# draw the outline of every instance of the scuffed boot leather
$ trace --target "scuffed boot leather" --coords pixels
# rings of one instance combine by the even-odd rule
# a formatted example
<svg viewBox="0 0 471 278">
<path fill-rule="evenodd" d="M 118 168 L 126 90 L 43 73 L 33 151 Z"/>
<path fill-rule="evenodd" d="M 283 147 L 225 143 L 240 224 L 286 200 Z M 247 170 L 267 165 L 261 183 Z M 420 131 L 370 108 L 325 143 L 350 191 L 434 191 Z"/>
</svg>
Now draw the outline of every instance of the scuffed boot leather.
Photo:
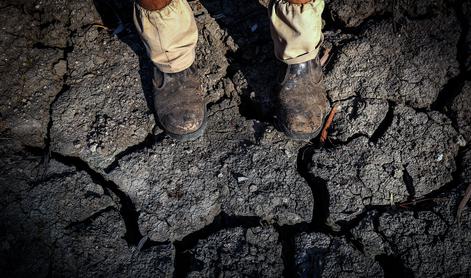
<svg viewBox="0 0 471 278">
<path fill-rule="evenodd" d="M 309 140 L 317 136 L 321 130 L 330 107 L 323 84 L 323 76 L 318 57 L 316 59 L 306 62 L 298 64 L 288 65 L 284 80 L 281 82 L 276 99 L 276 112 L 275 119 L 278 126 L 289 138 L 297 140 Z"/>
<path fill-rule="evenodd" d="M 153 81 L 154 89 L 154 105 L 158 120 L 161 126 L 170 137 L 179 140 L 191 140 L 202 136 L 206 127 L 206 106 L 201 84 L 199 78 L 196 74 L 194 69 L 191 67 L 179 73 L 163 73 L 154 67 L 154 77 Z"/>
</svg>

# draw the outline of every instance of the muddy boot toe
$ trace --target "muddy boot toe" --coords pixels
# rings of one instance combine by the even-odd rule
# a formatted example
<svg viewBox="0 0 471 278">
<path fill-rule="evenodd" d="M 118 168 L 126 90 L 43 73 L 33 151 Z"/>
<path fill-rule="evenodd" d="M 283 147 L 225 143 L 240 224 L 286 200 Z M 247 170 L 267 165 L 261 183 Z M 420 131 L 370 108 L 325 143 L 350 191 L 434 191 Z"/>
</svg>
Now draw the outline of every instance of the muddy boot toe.
<svg viewBox="0 0 471 278">
<path fill-rule="evenodd" d="M 317 136 L 320 132 L 323 126 L 324 121 L 330 108 L 323 82 L 322 70 L 318 58 L 313 60 L 298 64 L 288 65 L 284 80 L 281 83 L 276 97 L 277 111 L 275 116 L 276 124 L 289 138 L 297 140 L 309 140 Z"/>
<path fill-rule="evenodd" d="M 154 105 L 158 120 L 161 126 L 168 135 L 173 138 L 179 140 L 190 140 L 195 139 L 203 135 L 206 125 L 206 106 L 200 81 L 193 67 L 178 73 L 163 73 L 156 69 L 154 71 Z"/>
</svg>

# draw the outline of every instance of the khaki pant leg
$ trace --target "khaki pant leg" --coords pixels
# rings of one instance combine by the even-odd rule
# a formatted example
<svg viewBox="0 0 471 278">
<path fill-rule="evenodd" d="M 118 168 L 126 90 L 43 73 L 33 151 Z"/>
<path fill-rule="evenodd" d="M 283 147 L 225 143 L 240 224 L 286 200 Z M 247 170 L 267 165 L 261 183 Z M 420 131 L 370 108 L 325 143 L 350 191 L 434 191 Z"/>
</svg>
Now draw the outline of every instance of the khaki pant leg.
<svg viewBox="0 0 471 278">
<path fill-rule="evenodd" d="M 195 52 L 198 36 L 198 31 L 192 10 L 186 0 L 173 0 L 169 5 L 162 9 L 157 11 L 149 11 L 142 8 L 136 3 L 134 6 L 134 22 L 137 30 L 141 38 L 145 45 L 148 55 L 152 61 L 162 72 L 171 73 L 179 72 L 191 66 L 195 59 Z"/>
<path fill-rule="evenodd" d="M 323 39 L 322 32 L 322 20 L 321 15 L 324 8 L 324 0 L 314 0 L 305 4 L 291 4 L 285 0 L 274 0 L 269 9 L 271 33 L 274 43 L 275 55 L 278 59 L 288 64 L 296 64 L 305 62 L 314 59 L 318 54 L 321 43 Z"/>
</svg>

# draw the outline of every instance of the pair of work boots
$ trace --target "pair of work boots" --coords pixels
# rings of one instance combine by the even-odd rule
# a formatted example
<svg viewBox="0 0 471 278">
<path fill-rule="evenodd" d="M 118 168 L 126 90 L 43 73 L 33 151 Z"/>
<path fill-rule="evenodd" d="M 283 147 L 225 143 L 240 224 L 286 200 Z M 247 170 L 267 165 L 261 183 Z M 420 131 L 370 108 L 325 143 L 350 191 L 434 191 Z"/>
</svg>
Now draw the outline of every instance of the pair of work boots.
<svg viewBox="0 0 471 278">
<path fill-rule="evenodd" d="M 274 116 L 277 125 L 289 138 L 297 140 L 309 140 L 317 136 L 322 128 L 325 117 L 329 109 L 329 105 L 323 85 L 322 69 L 318 58 L 299 64 L 288 65 L 284 79 L 279 85 L 275 102 L 276 112 Z M 170 137 L 179 140 L 191 140 L 200 137 L 204 132 L 207 120 L 206 105 L 200 81 L 194 69 L 191 67 L 179 73 L 163 73 L 154 68 L 154 104 L 158 120 L 161 126 Z"/>
</svg>

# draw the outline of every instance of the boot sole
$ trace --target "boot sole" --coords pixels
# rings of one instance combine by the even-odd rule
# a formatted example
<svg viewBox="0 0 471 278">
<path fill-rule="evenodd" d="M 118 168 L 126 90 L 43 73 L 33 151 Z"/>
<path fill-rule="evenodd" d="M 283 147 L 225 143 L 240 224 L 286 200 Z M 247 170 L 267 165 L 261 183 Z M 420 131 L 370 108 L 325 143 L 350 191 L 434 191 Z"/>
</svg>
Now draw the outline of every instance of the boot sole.
<svg viewBox="0 0 471 278">
<path fill-rule="evenodd" d="M 207 127 L 207 110 L 205 110 L 203 122 L 201 126 L 194 132 L 186 134 L 177 134 L 171 133 L 166 131 L 166 134 L 171 138 L 178 141 L 191 141 L 195 140 L 199 138 L 204 134 Z"/>
</svg>

